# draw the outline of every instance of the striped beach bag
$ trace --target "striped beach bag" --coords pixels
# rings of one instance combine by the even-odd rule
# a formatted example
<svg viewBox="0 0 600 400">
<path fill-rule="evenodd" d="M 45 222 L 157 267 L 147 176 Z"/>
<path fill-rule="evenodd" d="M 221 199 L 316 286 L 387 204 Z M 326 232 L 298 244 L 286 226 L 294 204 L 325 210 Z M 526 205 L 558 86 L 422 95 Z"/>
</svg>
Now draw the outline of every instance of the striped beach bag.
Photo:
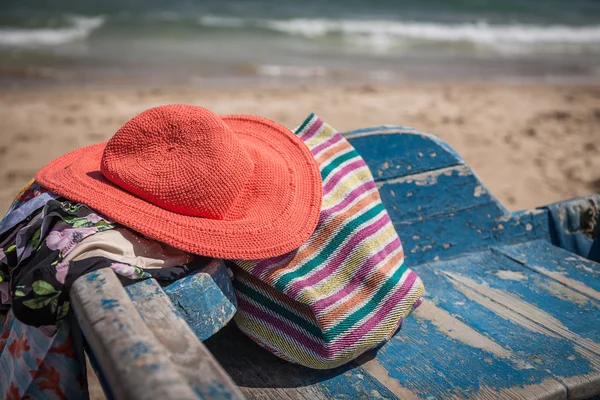
<svg viewBox="0 0 600 400">
<path fill-rule="evenodd" d="M 365 162 L 345 138 L 313 114 L 296 130 L 296 134 L 305 142 L 320 166 L 323 185 L 322 207 L 317 228 L 308 241 L 295 251 L 270 259 L 248 261 L 234 260 L 235 286 L 239 309 L 234 319 L 239 328 L 261 346 L 286 360 L 317 369 L 333 368 L 354 359 L 362 353 L 387 341 L 397 330 L 402 322 L 420 302 L 425 288 L 418 276 L 404 265 L 402 244 L 381 201 L 372 175 Z"/>
</svg>

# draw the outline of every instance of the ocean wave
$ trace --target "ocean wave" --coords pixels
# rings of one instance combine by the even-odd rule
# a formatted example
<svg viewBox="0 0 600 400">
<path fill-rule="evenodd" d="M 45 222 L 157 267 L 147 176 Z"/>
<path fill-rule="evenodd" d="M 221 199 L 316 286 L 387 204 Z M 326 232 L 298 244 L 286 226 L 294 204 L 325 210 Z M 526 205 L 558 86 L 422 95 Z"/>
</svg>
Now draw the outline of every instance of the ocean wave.
<svg viewBox="0 0 600 400">
<path fill-rule="evenodd" d="M 323 77 L 327 75 L 328 71 L 325 67 L 319 66 L 311 67 L 275 65 L 268 64 L 258 66 L 257 71 L 258 75 L 273 77 L 287 77 L 300 78 Z"/>
<path fill-rule="evenodd" d="M 258 75 L 273 78 L 294 78 L 298 79 L 311 78 L 356 78 L 357 71 L 335 68 L 330 68 L 323 66 L 307 66 L 289 65 L 267 64 L 245 66 L 243 70 L 252 72 Z M 361 71 L 360 74 L 369 78 L 375 81 L 390 81 L 397 78 L 396 72 L 389 70 L 373 69 L 368 71 Z"/>
<path fill-rule="evenodd" d="M 55 46 L 80 40 L 84 40 L 95 30 L 102 26 L 105 22 L 105 18 L 101 16 L 94 17 L 72 16 L 68 18 L 68 26 L 55 28 L 34 28 L 30 29 L 18 28 L 0 28 L 0 45 L 15 47 L 32 47 Z"/>
<path fill-rule="evenodd" d="M 369 20 L 300 19 L 278 20 L 256 19 L 246 19 L 230 17 L 206 16 L 199 19 L 200 25 L 211 27 L 236 28 L 256 28 L 280 32 L 285 34 L 310 38 L 318 38 L 335 35 L 350 39 L 356 44 L 361 45 L 381 47 L 389 47 L 406 40 L 447 43 L 469 43 L 476 46 L 539 45 L 600 45 L 600 25 L 579 27 L 559 25 L 544 26 L 519 24 L 503 25 L 493 25 L 485 22 L 454 24 L 446 24 L 430 22 L 424 22 Z"/>
</svg>

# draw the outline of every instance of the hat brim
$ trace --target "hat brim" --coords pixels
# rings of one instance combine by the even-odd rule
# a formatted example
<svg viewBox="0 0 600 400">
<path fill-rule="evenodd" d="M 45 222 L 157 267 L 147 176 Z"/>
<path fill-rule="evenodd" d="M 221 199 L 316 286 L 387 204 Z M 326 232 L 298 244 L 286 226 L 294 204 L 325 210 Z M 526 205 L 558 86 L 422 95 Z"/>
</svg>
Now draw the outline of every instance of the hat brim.
<svg viewBox="0 0 600 400">
<path fill-rule="evenodd" d="M 113 184 L 104 177 L 100 170 L 102 156 L 106 142 L 78 149 L 50 162 L 36 174 L 36 180 L 44 187 L 68 199 L 83 203 L 115 221 L 144 235 L 188 252 L 206 256 L 229 259 L 259 259 L 281 255 L 300 247 L 312 234 L 318 222 L 322 198 L 322 184 L 319 168 L 311 153 L 302 141 L 286 128 L 267 119 L 248 115 L 233 115 L 221 117 L 235 132 L 254 164 L 254 170 L 241 193 L 223 220 L 217 220 L 178 214 L 155 205 Z"/>
</svg>

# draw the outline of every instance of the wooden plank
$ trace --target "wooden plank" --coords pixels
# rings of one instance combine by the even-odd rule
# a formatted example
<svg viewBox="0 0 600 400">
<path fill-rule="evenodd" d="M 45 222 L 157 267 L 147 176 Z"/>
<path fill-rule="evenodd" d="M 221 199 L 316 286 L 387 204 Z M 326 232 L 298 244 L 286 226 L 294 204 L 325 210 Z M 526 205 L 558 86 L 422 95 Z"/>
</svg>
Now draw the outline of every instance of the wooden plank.
<svg viewBox="0 0 600 400">
<path fill-rule="evenodd" d="M 464 164 L 463 160 L 446 144 L 434 136 L 408 128 L 390 126 L 388 127 L 379 127 L 353 131 L 344 134 L 370 167 L 376 181 L 381 181 L 453 166 Z"/>
<path fill-rule="evenodd" d="M 75 313 L 84 334 L 116 399 L 197 399 L 196 395 L 179 373 L 169 358 L 168 353 L 144 323 L 112 269 L 103 269 L 85 275 L 77 279 L 73 285 L 70 295 Z"/>
<path fill-rule="evenodd" d="M 408 264 L 414 266 L 423 262 L 442 259 L 484 249 L 493 245 L 536 239 L 550 240 L 551 235 L 546 209 L 510 214 L 495 201 L 460 157 L 442 143 L 440 154 L 456 156 L 447 158 L 426 157 L 432 146 L 436 146 L 436 138 L 424 136 L 419 140 L 414 130 L 399 128 L 395 133 L 393 127 L 381 127 L 348 133 L 347 135 L 360 153 L 364 155 L 376 178 L 383 200 L 402 239 Z M 587 358 L 578 353 L 572 341 L 545 330 L 550 336 L 537 332 L 541 346 L 532 337 L 531 329 L 540 329 L 538 324 L 466 287 L 461 288 L 477 298 L 479 304 L 452 286 L 452 280 L 445 276 L 439 277 L 445 284 L 432 285 L 431 277 L 424 278 L 428 291 L 441 294 L 435 299 L 442 308 L 451 305 L 440 298 L 462 298 L 455 303 L 469 310 L 452 314 L 469 326 L 448 330 L 450 335 L 474 331 L 491 338 L 511 350 L 509 359 L 516 365 L 547 369 L 567 380 L 570 396 L 581 397 L 595 382 L 597 371 L 589 365 L 596 360 L 588 353 Z M 397 394 L 408 388 L 392 383 L 396 381 L 387 376 L 383 381 L 390 382 Z M 381 376 L 386 369 L 375 358 L 369 365 L 376 363 L 375 371 Z M 468 336 L 458 335 L 464 342 L 478 336 L 471 332 Z M 518 322 L 499 323 L 499 318 L 512 318 Z M 410 140 L 410 147 L 405 145 L 405 140 Z M 444 318 L 446 326 L 451 320 Z M 447 163 L 437 164 L 441 159 Z M 404 154 L 391 154 L 400 151 Z M 536 353 L 543 354 L 541 359 Z"/>
<path fill-rule="evenodd" d="M 438 215 L 432 220 L 423 215 L 423 219 L 415 222 L 405 221 L 392 209 L 388 208 L 390 217 L 403 243 L 407 265 L 412 266 L 427 262 L 459 256 L 465 253 L 480 251 L 501 243 L 512 243 L 548 237 L 547 217 L 542 210 L 536 210 L 514 216 L 494 216 L 497 209 L 493 204 L 489 204 L 444 215 Z"/>
<path fill-rule="evenodd" d="M 579 362 L 580 357 L 586 361 L 591 371 L 584 371 L 574 366 L 572 371 L 562 372 L 555 370 L 555 374 L 567 387 L 571 398 L 580 398 L 577 393 L 587 396 L 600 394 L 600 346 L 599 341 L 600 333 L 596 326 L 600 316 L 600 303 L 549 278 L 527 268 L 496 252 L 489 251 L 431 265 L 457 283 L 457 287 L 476 301 L 526 329 L 545 336 L 568 341 L 573 345 L 562 344 L 560 350 L 571 354 L 566 357 L 568 361 Z M 531 354 L 535 362 L 543 360 L 546 356 L 542 352 Z M 490 335 L 496 335 L 501 328 L 490 329 Z"/>
<path fill-rule="evenodd" d="M 215 260 L 198 272 L 194 273 L 167 285 L 164 289 L 171 301 L 185 321 L 200 340 L 205 340 L 226 325 L 233 317 L 237 309 L 237 304 L 234 291 L 227 268 L 222 260 Z M 135 293 L 131 297 L 136 300 Z"/>
<path fill-rule="evenodd" d="M 354 139 L 360 137 L 365 137 L 377 135 L 418 134 L 423 134 L 431 137 L 435 139 L 437 138 L 430 134 L 425 133 L 415 128 L 408 126 L 389 124 L 385 124 L 377 126 L 365 128 L 361 128 L 346 132 L 347 133 L 341 133 L 348 139 Z"/>
<path fill-rule="evenodd" d="M 130 296 L 136 298 L 135 306 L 146 325 L 168 352 L 169 357 L 177 370 L 186 380 L 188 384 L 201 399 L 217 399 L 221 398 L 234 399 L 239 399 L 243 398 L 239 390 L 206 348 L 198 339 L 180 314 L 178 308 L 174 306 L 158 283 L 153 279 L 148 279 L 125 287 Z"/>
<path fill-rule="evenodd" d="M 559 248 L 544 240 L 539 240 L 508 246 L 494 247 L 493 249 L 526 267 L 549 277 L 574 290 L 596 300 L 600 301 L 600 264 Z M 562 290 L 560 286 L 556 286 L 558 291 Z"/>
<path fill-rule="evenodd" d="M 524 367 L 516 363 L 512 352 L 467 325 L 437 306 L 432 301 L 425 301 L 402 326 L 402 330 L 377 352 L 376 357 L 372 358 L 372 354 L 361 356 L 359 361 L 366 370 L 374 376 L 378 376 L 390 388 L 401 388 L 402 392 L 396 392 L 399 398 L 437 398 L 441 399 L 460 398 L 553 399 L 566 399 L 566 388 L 543 371 Z"/>
<path fill-rule="evenodd" d="M 497 302 L 503 304 L 555 332 L 560 336 L 576 341 L 590 351 L 600 355 L 600 331 L 591 321 L 600 321 L 600 303 L 565 287 L 561 293 L 556 288 L 551 279 L 528 269 L 507 257 L 495 252 L 490 251 L 471 255 L 458 259 L 435 264 L 437 268 L 453 279 L 460 282 L 473 289 L 483 293 Z"/>
<path fill-rule="evenodd" d="M 415 222 L 425 218 L 432 219 L 441 216 L 459 212 L 466 209 L 470 210 L 480 206 L 492 203 L 497 209 L 491 212 L 493 218 L 498 218 L 507 214 L 506 210 L 493 198 L 467 165 L 459 165 L 382 181 L 378 183 L 380 194 L 389 212 L 394 212 L 402 222 Z"/>
<path fill-rule="evenodd" d="M 542 372 L 538 379 L 545 379 L 544 372 L 551 374 L 568 388 L 569 398 L 585 398 L 591 396 L 600 378 L 600 358 L 584 351 L 573 341 L 555 334 L 552 330 L 538 324 L 520 313 L 461 283 L 454 280 L 439 270 L 428 265 L 415 268 L 424 281 L 431 299 L 435 304 L 473 329 L 499 345 L 509 353 L 507 357 L 518 368 L 530 369 L 534 368 Z M 511 277 L 519 279 L 523 277 L 515 271 Z M 511 274 L 501 273 L 507 279 Z M 443 262 L 431 264 L 438 267 Z M 463 262 L 459 259 L 453 262 Z M 467 331 L 461 330 L 463 334 Z"/>
</svg>

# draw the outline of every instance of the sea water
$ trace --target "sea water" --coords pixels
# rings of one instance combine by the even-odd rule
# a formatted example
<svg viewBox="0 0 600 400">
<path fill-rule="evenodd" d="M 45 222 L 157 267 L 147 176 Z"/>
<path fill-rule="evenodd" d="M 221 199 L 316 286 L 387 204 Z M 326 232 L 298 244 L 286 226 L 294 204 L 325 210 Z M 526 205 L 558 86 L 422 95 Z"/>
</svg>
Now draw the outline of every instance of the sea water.
<svg viewBox="0 0 600 400">
<path fill-rule="evenodd" d="M 595 0 L 363 0 L 305 0 L 301 1 L 235 0 L 93 0 L 4 0 L 0 6 L 0 84 L 19 82 L 42 83 L 97 82 L 122 84 L 144 82 L 196 85 L 304 82 L 440 80 L 590 82 L 600 81 L 600 2 Z"/>
</svg>

